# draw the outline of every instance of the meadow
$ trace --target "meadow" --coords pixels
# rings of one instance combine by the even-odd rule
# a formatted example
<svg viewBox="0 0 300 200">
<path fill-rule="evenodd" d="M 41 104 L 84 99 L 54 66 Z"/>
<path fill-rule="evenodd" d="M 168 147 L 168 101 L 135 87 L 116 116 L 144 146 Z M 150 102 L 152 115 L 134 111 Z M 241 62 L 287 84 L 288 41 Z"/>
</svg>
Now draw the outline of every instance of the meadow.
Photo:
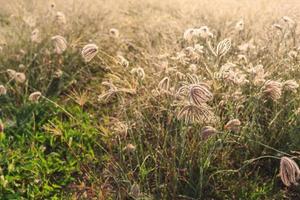
<svg viewBox="0 0 300 200">
<path fill-rule="evenodd" d="M 170 199 L 174 200 L 213 199 L 300 199 L 300 148 L 300 96 L 299 89 L 300 67 L 300 32 L 298 24 L 300 20 L 300 3 L 296 0 L 107 0 L 10 0 L 0 0 L 0 199 L 47 199 L 58 200 L 97 199 L 101 200 L 128 199 Z"/>
</svg>

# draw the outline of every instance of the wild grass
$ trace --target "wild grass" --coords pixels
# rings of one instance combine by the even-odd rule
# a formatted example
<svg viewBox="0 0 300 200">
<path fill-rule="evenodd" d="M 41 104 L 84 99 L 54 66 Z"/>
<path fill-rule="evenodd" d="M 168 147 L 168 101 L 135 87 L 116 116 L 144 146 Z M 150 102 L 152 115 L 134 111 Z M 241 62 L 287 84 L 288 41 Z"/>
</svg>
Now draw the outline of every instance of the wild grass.
<svg viewBox="0 0 300 200">
<path fill-rule="evenodd" d="M 236 1 L 232 0 L 210 1 L 159 1 L 155 0 L 137 1 L 42 1 L 28 0 L 0 1 L 0 63 L 0 199 L 296 199 L 300 198 L 299 181 L 300 110 L 299 79 L 300 75 L 298 15 L 300 8 L 297 1 Z"/>
</svg>

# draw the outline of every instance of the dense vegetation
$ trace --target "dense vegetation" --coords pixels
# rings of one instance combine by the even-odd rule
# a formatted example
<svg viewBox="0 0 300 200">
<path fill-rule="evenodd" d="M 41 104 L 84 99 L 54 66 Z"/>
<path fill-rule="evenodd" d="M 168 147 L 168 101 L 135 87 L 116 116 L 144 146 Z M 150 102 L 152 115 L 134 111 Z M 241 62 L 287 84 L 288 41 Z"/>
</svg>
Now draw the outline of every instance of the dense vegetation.
<svg viewBox="0 0 300 200">
<path fill-rule="evenodd" d="M 299 6 L 294 1 L 237 1 L 233 0 L 207 1 L 186 0 L 162 1 L 153 0 L 111 1 L 59 1 L 53 2 L 29 0 L 0 1 L 0 63 L 0 199 L 300 199 L 300 189 L 297 183 L 300 176 L 298 165 L 300 158 L 300 95 L 299 90 L 300 66 L 298 18 Z"/>
</svg>

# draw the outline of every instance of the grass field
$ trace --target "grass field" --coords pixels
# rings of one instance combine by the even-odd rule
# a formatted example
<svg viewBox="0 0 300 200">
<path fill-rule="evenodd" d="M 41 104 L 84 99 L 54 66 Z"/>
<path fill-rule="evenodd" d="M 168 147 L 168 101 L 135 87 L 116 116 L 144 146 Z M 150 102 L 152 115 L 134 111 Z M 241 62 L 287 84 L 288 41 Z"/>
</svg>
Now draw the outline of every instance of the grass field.
<svg viewBox="0 0 300 200">
<path fill-rule="evenodd" d="M 297 25 L 300 19 L 300 3 L 296 0 L 132 0 L 59 0 L 55 1 L 37 0 L 0 0 L 0 199 L 63 199 L 97 199 L 101 200 L 118 199 L 170 199 L 174 200 L 211 199 L 300 199 L 300 168 L 300 95 L 299 91 L 300 67 L 300 31 Z"/>
</svg>

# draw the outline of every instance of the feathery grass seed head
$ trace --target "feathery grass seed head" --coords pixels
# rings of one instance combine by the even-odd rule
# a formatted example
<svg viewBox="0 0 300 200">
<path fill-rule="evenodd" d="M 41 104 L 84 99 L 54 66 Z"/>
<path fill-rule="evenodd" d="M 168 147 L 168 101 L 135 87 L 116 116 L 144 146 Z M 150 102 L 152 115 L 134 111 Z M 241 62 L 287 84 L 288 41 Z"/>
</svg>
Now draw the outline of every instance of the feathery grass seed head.
<svg viewBox="0 0 300 200">
<path fill-rule="evenodd" d="M 162 92 L 165 92 L 169 91 L 170 87 L 170 79 L 169 77 L 165 77 L 159 82 L 158 86 L 158 90 Z"/>
<path fill-rule="evenodd" d="M 59 35 L 55 35 L 57 36 L 54 36 L 50 39 L 52 40 L 54 45 L 55 51 L 58 54 L 62 54 L 67 48 L 67 42 L 65 38 Z"/>
<path fill-rule="evenodd" d="M 275 101 L 279 99 L 280 99 L 280 98 L 282 94 L 282 85 L 279 81 L 275 81 L 270 80 L 266 81 L 262 89 L 262 94 L 267 97 L 270 98 Z"/>
<path fill-rule="evenodd" d="M 36 43 L 40 43 L 41 41 L 40 31 L 38 29 L 34 29 L 31 34 L 31 41 Z"/>
<path fill-rule="evenodd" d="M 126 145 L 126 148 L 125 146 L 123 150 L 129 153 L 134 152 L 136 148 L 137 147 L 132 144 L 130 143 Z"/>
<path fill-rule="evenodd" d="M 214 120 L 214 115 L 209 106 L 205 103 L 204 103 L 197 105 L 192 103 L 188 103 L 184 105 L 183 105 L 179 111 L 177 115 L 177 117 L 180 121 L 182 119 L 186 124 L 193 123 L 200 123 L 209 122 Z"/>
<path fill-rule="evenodd" d="M 297 81 L 293 80 L 288 80 L 284 82 L 283 83 L 283 89 L 289 91 L 296 92 L 298 87 L 299 87 L 299 83 L 298 85 Z"/>
<path fill-rule="evenodd" d="M 235 119 L 228 121 L 224 127 L 225 129 L 230 131 L 237 132 L 239 131 L 241 124 L 240 120 L 238 119 Z"/>
<path fill-rule="evenodd" d="M 14 79 L 15 79 L 16 82 L 20 83 L 24 83 L 26 80 L 26 75 L 25 74 L 20 72 L 16 72 L 15 75 Z"/>
<path fill-rule="evenodd" d="M 56 13 L 55 19 L 58 24 L 62 25 L 66 24 L 66 17 L 64 13 L 59 11 Z"/>
<path fill-rule="evenodd" d="M 219 56 L 217 57 L 222 57 L 226 55 L 226 53 L 230 50 L 231 46 L 231 39 L 227 38 L 218 43 L 216 51 L 216 54 Z"/>
<path fill-rule="evenodd" d="M 284 22 L 288 24 L 289 28 L 294 28 L 296 26 L 296 22 L 294 20 L 287 16 L 283 16 L 282 18 Z"/>
<path fill-rule="evenodd" d="M 129 61 L 122 56 L 121 55 L 117 56 L 118 59 L 120 64 L 124 67 L 127 68 L 129 65 Z"/>
<path fill-rule="evenodd" d="M 8 92 L 7 91 L 4 85 L 0 85 L 0 95 L 4 95 Z"/>
<path fill-rule="evenodd" d="M 300 171 L 298 166 L 296 162 L 290 158 L 284 156 L 284 157 L 281 158 L 280 163 L 280 172 L 279 174 L 283 183 L 288 187 L 292 185 L 298 185 L 297 181 L 299 180 L 300 176 Z"/>
<path fill-rule="evenodd" d="M 34 92 L 29 95 L 28 99 L 30 102 L 34 102 L 34 103 L 38 102 L 41 96 L 42 96 L 41 92 L 37 91 L 38 92 Z"/>
<path fill-rule="evenodd" d="M 206 140 L 210 137 L 216 134 L 217 132 L 217 131 L 214 127 L 210 126 L 204 126 L 201 130 L 201 135 L 204 140 Z"/>
<path fill-rule="evenodd" d="M 205 103 L 212 100 L 213 99 L 213 95 L 210 91 L 210 87 L 205 83 L 201 82 L 198 82 L 199 83 L 185 84 L 177 90 L 177 96 L 188 96 L 189 101 L 194 104 L 199 105 L 200 105 L 203 103 Z M 194 81 L 197 82 L 195 79 Z"/>
<path fill-rule="evenodd" d="M 95 44 L 88 44 L 84 46 L 81 53 L 83 58 L 86 61 L 84 62 L 89 62 L 97 55 L 98 51 L 98 46 Z"/>
<path fill-rule="evenodd" d="M 203 26 L 198 29 L 195 29 L 194 31 L 194 35 L 195 35 L 203 39 L 213 38 L 211 37 L 213 37 L 213 33 L 211 32 L 207 26 Z"/>
<path fill-rule="evenodd" d="M 8 74 L 9 78 L 14 79 L 16 74 L 16 71 L 12 69 L 7 69 L 6 71 Z"/>
<path fill-rule="evenodd" d="M 111 28 L 109 31 L 109 35 L 114 38 L 118 38 L 120 34 L 119 35 L 119 30 L 114 28 Z"/>
<path fill-rule="evenodd" d="M 235 26 L 235 30 L 239 32 L 244 30 L 244 25 L 245 27 L 244 20 L 242 19 L 238 21 Z"/>
<path fill-rule="evenodd" d="M 139 79 L 142 80 L 145 78 L 145 74 L 144 69 L 140 67 L 135 67 L 137 68 L 134 68 L 129 72 L 134 75 Z"/>
</svg>

